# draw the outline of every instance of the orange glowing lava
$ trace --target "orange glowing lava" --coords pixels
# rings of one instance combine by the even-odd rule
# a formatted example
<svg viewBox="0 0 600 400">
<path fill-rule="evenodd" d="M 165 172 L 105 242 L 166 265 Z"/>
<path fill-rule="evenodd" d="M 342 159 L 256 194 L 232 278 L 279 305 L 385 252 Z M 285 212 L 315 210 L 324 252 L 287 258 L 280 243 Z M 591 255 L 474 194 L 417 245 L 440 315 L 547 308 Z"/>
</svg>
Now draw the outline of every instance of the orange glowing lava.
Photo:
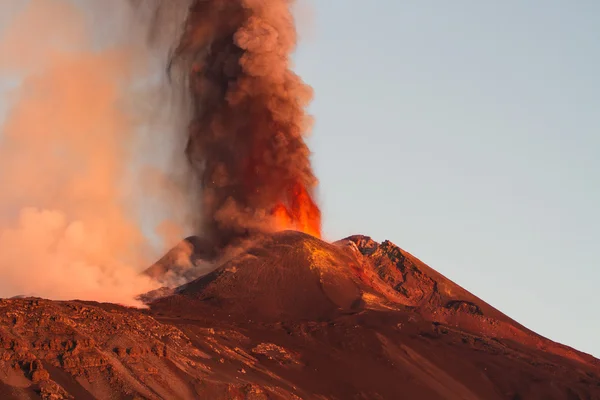
<svg viewBox="0 0 600 400">
<path fill-rule="evenodd" d="M 321 212 L 307 191 L 303 186 L 298 184 L 293 189 L 290 193 L 289 206 L 280 203 L 273 209 L 273 213 L 275 224 L 277 230 L 293 230 L 300 231 L 319 238 L 321 237 Z"/>
</svg>

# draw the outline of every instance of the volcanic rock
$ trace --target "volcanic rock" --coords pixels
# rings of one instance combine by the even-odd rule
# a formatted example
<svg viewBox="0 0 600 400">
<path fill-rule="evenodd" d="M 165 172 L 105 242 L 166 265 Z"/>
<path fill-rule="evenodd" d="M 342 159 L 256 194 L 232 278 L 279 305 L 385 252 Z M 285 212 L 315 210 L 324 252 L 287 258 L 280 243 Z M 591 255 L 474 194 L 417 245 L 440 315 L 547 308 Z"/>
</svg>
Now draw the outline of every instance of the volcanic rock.
<svg viewBox="0 0 600 400">
<path fill-rule="evenodd" d="M 208 270 L 215 267 L 208 261 L 215 257 L 215 255 L 208 245 L 208 242 L 196 236 L 192 236 L 183 240 L 170 250 L 155 263 L 145 270 L 143 273 L 164 285 L 163 288 L 159 289 L 152 294 L 145 294 L 146 299 L 162 297 L 173 292 L 165 290 L 171 287 L 171 289 L 205 274 Z"/>
<path fill-rule="evenodd" d="M 143 310 L 83 301 L 59 302 L 32 298 L 0 300 L 0 399 L 95 399 L 532 399 L 600 399 L 600 360 L 541 337 L 490 306 L 389 241 L 378 243 L 365 236 L 353 236 L 332 244 L 298 232 L 283 232 L 261 239 L 211 272 L 163 295 L 146 297 L 150 308 Z M 174 271 L 164 259 L 165 270 Z"/>
</svg>

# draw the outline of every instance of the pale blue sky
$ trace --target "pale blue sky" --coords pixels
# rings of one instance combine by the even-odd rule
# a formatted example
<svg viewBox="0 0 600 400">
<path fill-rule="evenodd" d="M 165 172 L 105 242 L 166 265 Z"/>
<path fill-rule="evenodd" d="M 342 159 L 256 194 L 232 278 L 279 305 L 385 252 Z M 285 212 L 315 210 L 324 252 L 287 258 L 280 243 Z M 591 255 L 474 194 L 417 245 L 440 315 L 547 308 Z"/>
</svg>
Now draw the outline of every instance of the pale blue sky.
<svg viewBox="0 0 600 400">
<path fill-rule="evenodd" d="M 304 39 L 296 56 L 298 72 L 315 88 L 315 101 L 311 110 L 317 121 L 311 142 L 321 193 L 327 235 L 333 239 L 356 233 L 368 234 L 379 240 L 389 239 L 529 328 L 549 337 L 600 357 L 600 299 L 596 290 L 600 277 L 600 38 L 600 2 L 552 0 L 464 1 L 326 0 L 313 3 L 314 22 L 303 26 Z"/>
<path fill-rule="evenodd" d="M 595 290 L 600 277 L 598 243 L 600 239 L 600 103 L 600 28 L 600 1 L 529 0 L 479 1 L 311 0 L 314 21 L 301 23 L 302 42 L 296 57 L 296 69 L 315 90 L 315 101 L 310 110 L 317 120 L 310 143 L 313 150 L 327 237 L 333 240 L 355 233 L 365 233 L 379 240 L 390 239 L 459 284 L 538 333 L 600 357 L 600 301 Z"/>
</svg>

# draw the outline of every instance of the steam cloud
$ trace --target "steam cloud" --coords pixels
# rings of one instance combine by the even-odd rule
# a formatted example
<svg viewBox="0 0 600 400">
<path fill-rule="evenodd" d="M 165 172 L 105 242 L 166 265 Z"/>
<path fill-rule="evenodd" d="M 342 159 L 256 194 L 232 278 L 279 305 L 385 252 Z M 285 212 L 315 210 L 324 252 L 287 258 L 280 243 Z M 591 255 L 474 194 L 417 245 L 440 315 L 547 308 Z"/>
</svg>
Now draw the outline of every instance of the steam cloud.
<svg viewBox="0 0 600 400">
<path fill-rule="evenodd" d="M 185 209 L 175 180 L 165 174 L 163 166 L 170 162 L 168 148 L 177 151 L 174 134 L 166 144 L 153 131 L 160 130 L 166 135 L 183 127 L 171 112 L 157 117 L 155 104 L 145 99 L 163 92 L 153 75 L 164 74 L 165 57 L 156 56 L 159 47 L 151 50 L 145 46 L 148 18 L 120 2 L 110 2 L 111 7 L 102 10 L 91 2 L 82 7 L 66 0 L 31 0 L 13 8 L 9 2 L 0 7 L 0 13 L 12 11 L 13 17 L 0 33 L 0 78 L 17 86 L 5 98 L 9 105 L 0 133 L 0 296 L 32 295 L 57 299 L 90 299 L 136 305 L 135 295 L 155 288 L 156 284 L 139 273 L 140 268 L 151 264 L 166 247 L 173 244 L 172 236 L 180 238 L 185 227 L 172 211 Z M 144 200 L 149 197 L 160 199 L 160 207 Z M 98 13 L 102 11 L 104 23 L 98 25 Z M 161 235 L 170 237 L 171 242 L 161 240 Z"/>
</svg>

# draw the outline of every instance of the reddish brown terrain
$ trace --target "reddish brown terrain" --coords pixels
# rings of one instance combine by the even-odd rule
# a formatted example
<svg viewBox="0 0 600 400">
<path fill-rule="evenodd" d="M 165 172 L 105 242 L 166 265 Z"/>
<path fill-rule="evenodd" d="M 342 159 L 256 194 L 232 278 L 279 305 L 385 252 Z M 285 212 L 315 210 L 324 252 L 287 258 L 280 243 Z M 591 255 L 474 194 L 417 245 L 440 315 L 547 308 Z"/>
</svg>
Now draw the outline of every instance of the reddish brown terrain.
<svg viewBox="0 0 600 400">
<path fill-rule="evenodd" d="M 525 328 L 389 242 L 379 244 L 361 235 L 330 244 L 298 232 L 284 232 L 264 238 L 211 272 L 151 302 L 146 310 L 81 301 L 62 302 L 28 298 L 0 300 L 0 399 L 448 399 L 600 399 L 600 360 L 549 340 Z M 187 258 L 184 268 L 193 269 L 198 257 L 192 240 L 183 248 Z M 182 262 L 168 257 L 148 272 L 158 277 L 170 271 L 169 260 Z"/>
</svg>

